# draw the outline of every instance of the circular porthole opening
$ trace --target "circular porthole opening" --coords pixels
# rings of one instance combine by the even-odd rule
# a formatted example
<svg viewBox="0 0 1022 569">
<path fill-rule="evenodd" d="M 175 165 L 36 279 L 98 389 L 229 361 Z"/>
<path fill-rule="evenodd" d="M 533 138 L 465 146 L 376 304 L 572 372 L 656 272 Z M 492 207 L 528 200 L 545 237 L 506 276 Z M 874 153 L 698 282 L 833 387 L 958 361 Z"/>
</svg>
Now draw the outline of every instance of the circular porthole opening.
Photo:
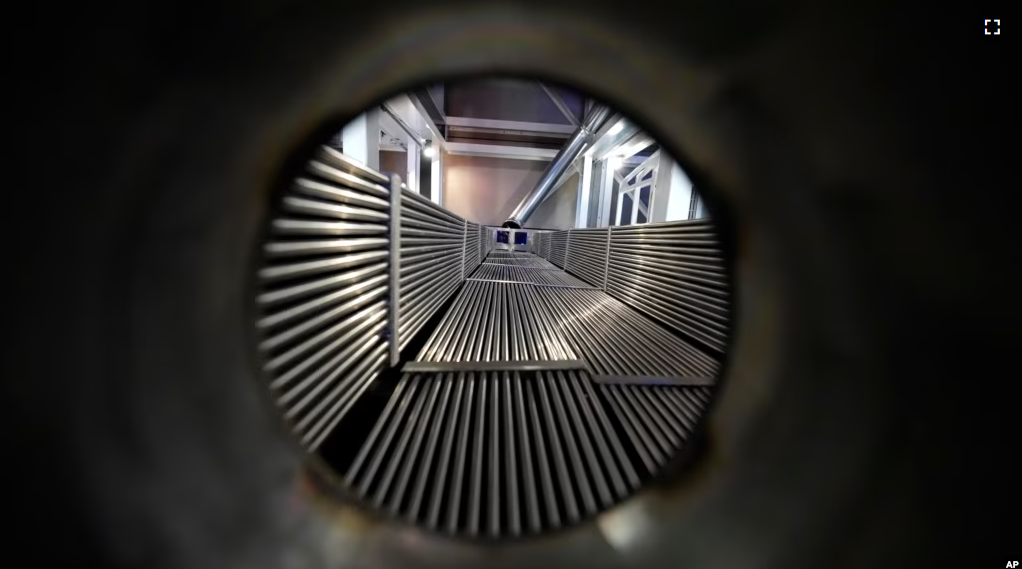
<svg viewBox="0 0 1022 569">
<path fill-rule="evenodd" d="M 458 537 L 497 539 L 532 536 L 575 525 L 623 502 L 659 476 L 697 443 L 700 421 L 710 405 L 730 334 L 730 279 L 717 230 L 697 189 L 679 161 L 637 122 L 608 105 L 564 86 L 502 78 L 448 81 L 401 93 L 366 111 L 321 142 L 274 198 L 255 270 L 258 354 L 271 397 L 302 447 L 326 465 L 344 494 L 387 517 Z"/>
</svg>

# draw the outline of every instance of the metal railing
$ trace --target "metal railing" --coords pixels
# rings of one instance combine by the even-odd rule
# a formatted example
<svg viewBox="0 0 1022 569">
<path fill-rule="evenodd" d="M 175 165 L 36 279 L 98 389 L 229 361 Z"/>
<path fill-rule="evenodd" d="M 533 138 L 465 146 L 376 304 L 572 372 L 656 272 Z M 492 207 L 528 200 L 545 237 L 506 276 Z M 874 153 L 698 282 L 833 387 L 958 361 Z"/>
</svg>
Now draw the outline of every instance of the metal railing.
<svg viewBox="0 0 1022 569">
<path fill-rule="evenodd" d="M 324 146 L 287 191 L 270 222 L 270 235 L 263 249 L 263 264 L 258 273 L 260 290 L 257 296 L 259 348 L 276 402 L 303 445 L 314 451 L 385 368 L 399 363 L 399 353 L 479 265 L 483 256 L 482 229 L 405 188 L 397 176 L 389 177 L 365 167 L 333 149 Z"/>
<path fill-rule="evenodd" d="M 388 304 L 391 234 L 390 179 L 363 168 L 332 149 L 324 148 L 309 165 L 305 174 L 294 181 L 270 227 L 270 236 L 263 249 L 265 263 L 258 274 L 261 288 L 256 300 L 260 314 L 256 323 L 264 366 L 278 405 L 303 444 L 315 450 L 386 364 L 388 348 Z"/>
<path fill-rule="evenodd" d="M 729 332 L 730 296 L 722 255 L 714 226 L 709 219 L 671 222 L 595 229 L 579 229 L 549 233 L 546 237 L 550 243 L 550 249 L 539 253 L 555 264 L 632 307 L 719 352 L 724 350 Z"/>
</svg>

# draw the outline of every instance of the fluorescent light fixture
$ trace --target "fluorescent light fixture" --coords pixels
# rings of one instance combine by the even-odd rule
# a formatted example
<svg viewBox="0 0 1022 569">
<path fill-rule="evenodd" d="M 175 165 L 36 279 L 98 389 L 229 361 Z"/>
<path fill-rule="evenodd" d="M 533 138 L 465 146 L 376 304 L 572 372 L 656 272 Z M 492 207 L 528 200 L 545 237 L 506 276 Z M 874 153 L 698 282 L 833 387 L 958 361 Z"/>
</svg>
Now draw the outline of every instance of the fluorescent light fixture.
<svg viewBox="0 0 1022 569">
<path fill-rule="evenodd" d="M 423 148 L 423 153 L 426 157 L 431 158 L 435 155 L 435 150 L 433 146 L 431 141 L 426 141 Z"/>
<path fill-rule="evenodd" d="M 612 126 L 608 132 L 609 135 L 613 135 L 617 134 L 623 130 L 624 126 L 624 120 L 620 120 L 613 126 Z"/>
</svg>

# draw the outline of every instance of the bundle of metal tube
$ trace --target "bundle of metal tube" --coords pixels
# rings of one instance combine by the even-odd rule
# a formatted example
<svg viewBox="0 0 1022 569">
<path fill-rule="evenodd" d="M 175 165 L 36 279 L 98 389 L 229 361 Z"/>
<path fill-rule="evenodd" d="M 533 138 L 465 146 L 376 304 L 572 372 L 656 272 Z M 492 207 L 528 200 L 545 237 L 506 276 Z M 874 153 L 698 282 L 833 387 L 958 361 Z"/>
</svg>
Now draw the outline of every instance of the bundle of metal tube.
<svg viewBox="0 0 1022 569">
<path fill-rule="evenodd" d="M 437 328 L 419 353 L 416 361 L 437 362 L 480 362 L 503 361 L 571 360 L 578 358 L 565 340 L 556 323 L 538 302 L 534 289 L 531 285 L 473 281 L 469 280 L 465 285 Z"/>
<path fill-rule="evenodd" d="M 631 306 L 721 352 L 725 349 L 729 328 L 729 289 L 715 227 L 707 219 L 624 227 L 616 227 L 611 231 L 607 292 Z"/>
<path fill-rule="evenodd" d="M 429 319 L 457 289 L 463 278 L 463 250 L 466 233 L 465 221 L 420 195 L 403 190 L 401 204 L 401 237 L 399 250 L 400 262 L 400 311 L 399 345 L 402 350 Z"/>
<path fill-rule="evenodd" d="M 324 147 L 308 166 L 306 175 L 296 180 L 281 204 L 281 214 L 271 222 L 272 238 L 264 246 L 264 264 L 258 274 L 260 290 L 256 300 L 260 316 L 257 322 L 264 370 L 271 379 L 270 387 L 288 422 L 306 447 L 314 451 L 384 366 L 388 344 L 385 334 L 389 280 L 389 180 L 380 174 L 361 167 L 334 150 Z"/>
<path fill-rule="evenodd" d="M 621 424 L 625 440 L 631 444 L 648 472 L 655 473 L 666 464 L 692 433 L 710 400 L 710 387 L 676 387 L 652 385 L 635 385 L 601 384 L 597 388 Z"/>
<path fill-rule="evenodd" d="M 572 163 L 594 140 L 596 134 L 611 115 L 610 109 L 602 105 L 594 105 L 584 122 L 571 135 L 549 164 L 533 190 L 522 199 L 503 226 L 516 229 L 521 228 L 540 205 L 558 186 L 558 182 L 567 171 Z"/>
<path fill-rule="evenodd" d="M 549 259 L 550 255 L 550 232 L 544 231 L 535 233 L 536 241 L 535 253 L 539 256 L 545 259 Z"/>
<path fill-rule="evenodd" d="M 484 256 L 489 254 L 493 249 L 494 242 L 493 233 L 496 229 L 488 226 L 484 228 L 485 234 L 484 233 L 485 252 Z"/>
<path fill-rule="evenodd" d="M 357 496 L 392 515 L 434 530 L 474 537 L 514 537 L 566 526 L 592 516 L 632 494 L 687 438 L 705 398 L 684 393 L 690 388 L 601 386 L 596 388 L 582 372 L 567 371 L 405 374 L 344 477 Z M 608 393 L 620 413 L 623 430 L 615 424 L 596 389 Z"/>
<path fill-rule="evenodd" d="M 607 247 L 609 234 L 607 229 L 577 229 L 569 231 L 569 249 L 564 266 L 565 270 L 577 275 L 592 285 L 602 288 L 605 280 L 607 268 Z"/>
<path fill-rule="evenodd" d="M 463 275 L 468 276 L 479 266 L 482 260 L 479 225 L 474 223 L 466 223 L 465 234 L 463 258 Z"/>
<path fill-rule="evenodd" d="M 493 537 L 516 536 L 568 525 L 606 509 L 632 493 L 686 442 L 709 395 L 704 385 L 713 385 L 717 361 L 599 289 L 605 283 L 627 301 L 664 273 L 645 266 L 667 260 L 670 267 L 710 266 L 679 255 L 681 242 L 704 253 L 699 258 L 710 259 L 715 250 L 704 245 L 701 226 L 656 228 L 667 244 L 646 243 L 647 235 L 631 230 L 581 230 L 533 233 L 532 249 L 547 255 L 493 249 L 492 229 L 471 224 L 418 195 L 393 187 L 389 179 L 325 147 L 284 197 L 271 226 L 273 236 L 265 247 L 258 300 L 260 347 L 278 406 L 307 450 L 317 450 L 396 355 L 394 340 L 402 349 L 453 294 L 460 292 L 417 356 L 418 373 L 405 373 L 346 474 L 359 496 L 409 520 L 453 533 Z M 702 273 L 664 290 L 691 289 Z M 649 270 L 652 276 L 621 274 L 621 266 Z M 643 292 L 661 304 L 670 301 L 663 291 Z"/>
<path fill-rule="evenodd" d="M 547 259 L 557 266 L 563 268 L 565 267 L 568 241 L 568 231 L 558 231 L 549 233 L 549 240 L 550 244 Z"/>
<path fill-rule="evenodd" d="M 592 288 L 587 283 L 561 270 L 556 270 L 525 268 L 515 265 L 492 264 L 487 262 L 482 264 L 471 276 L 468 280 L 510 282 L 557 286 L 585 288 Z"/>
<path fill-rule="evenodd" d="M 580 354 L 597 380 L 625 377 L 644 378 L 694 378 L 709 380 L 715 377 L 720 366 L 717 361 L 682 339 L 658 326 L 602 291 L 551 287 L 535 287 L 537 297 L 552 321 L 556 323 L 576 353 Z"/>
<path fill-rule="evenodd" d="M 531 253 L 523 252 L 499 251 L 494 251 L 484 260 L 485 264 L 514 266 L 519 267 L 537 269 L 548 269 L 557 270 L 557 267 L 548 261 Z"/>
</svg>

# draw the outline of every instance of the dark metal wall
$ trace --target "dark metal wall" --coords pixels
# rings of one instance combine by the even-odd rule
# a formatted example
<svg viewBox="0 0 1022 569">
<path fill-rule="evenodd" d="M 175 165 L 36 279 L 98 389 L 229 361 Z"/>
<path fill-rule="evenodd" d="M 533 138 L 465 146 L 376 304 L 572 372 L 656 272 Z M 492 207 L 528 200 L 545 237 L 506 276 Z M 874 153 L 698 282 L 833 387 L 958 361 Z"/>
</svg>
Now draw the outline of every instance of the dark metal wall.
<svg viewBox="0 0 1022 569">
<path fill-rule="evenodd" d="M 21 54 L 11 62 L 14 159 L 5 205 L 10 285 L 3 377 L 7 514 L 19 527 L 6 535 L 8 550 L 41 566 L 214 567 L 636 567 L 1002 567 L 1017 556 L 1018 477 L 1011 465 L 1019 432 L 1011 374 L 1018 341 L 1017 217 L 1011 196 L 1007 42 L 983 35 L 981 23 L 996 6 L 978 4 L 925 14 L 909 3 L 678 3 L 678 17 L 640 18 L 619 2 L 394 2 L 349 6 L 335 2 L 184 3 L 29 7 L 11 34 Z M 548 540 L 526 540 L 495 552 L 388 523 L 309 481 L 311 468 L 261 396 L 252 347 L 251 276 L 271 191 L 294 177 L 290 156 L 384 97 L 438 77 L 486 72 L 557 78 L 615 103 L 653 133 L 687 167 L 719 223 L 737 287 L 735 330 L 697 477 L 670 475 L 606 516 Z"/>
</svg>

